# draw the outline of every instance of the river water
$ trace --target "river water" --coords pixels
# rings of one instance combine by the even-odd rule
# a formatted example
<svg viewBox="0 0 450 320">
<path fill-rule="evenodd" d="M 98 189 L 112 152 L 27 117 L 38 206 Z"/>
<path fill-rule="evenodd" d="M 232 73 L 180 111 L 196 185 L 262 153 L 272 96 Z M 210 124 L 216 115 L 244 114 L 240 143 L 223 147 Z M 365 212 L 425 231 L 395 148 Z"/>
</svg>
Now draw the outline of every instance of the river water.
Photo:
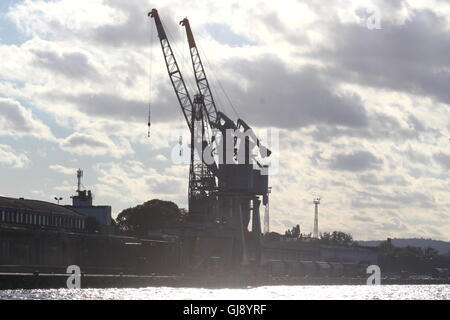
<svg viewBox="0 0 450 320">
<path fill-rule="evenodd" d="M 331 299 L 344 300 L 372 300 L 380 299 L 384 300 L 399 299 L 413 300 L 417 299 L 426 300 L 450 300 L 450 285 L 380 285 L 376 286 L 354 285 L 347 285 L 335 286 L 270 286 L 241 289 L 210 289 L 188 288 L 153 287 L 134 289 L 113 289 L 69 289 L 37 290 L 0 290 L 0 299 L 27 299 L 88 300 L 112 300 L 169 300 L 173 299 L 180 300 L 244 300 L 248 299 L 257 300 L 327 300 Z"/>
</svg>

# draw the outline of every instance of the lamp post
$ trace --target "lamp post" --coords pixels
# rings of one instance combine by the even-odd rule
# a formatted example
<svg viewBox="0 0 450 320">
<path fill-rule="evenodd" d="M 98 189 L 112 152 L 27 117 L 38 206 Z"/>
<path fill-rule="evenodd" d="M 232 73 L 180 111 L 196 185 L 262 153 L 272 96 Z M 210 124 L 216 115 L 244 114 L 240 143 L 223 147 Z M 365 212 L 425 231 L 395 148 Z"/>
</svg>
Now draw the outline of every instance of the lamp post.
<svg viewBox="0 0 450 320">
<path fill-rule="evenodd" d="M 57 202 L 58 206 L 61 199 L 62 200 L 64 199 L 62 197 L 54 197 L 54 198 Z"/>
</svg>

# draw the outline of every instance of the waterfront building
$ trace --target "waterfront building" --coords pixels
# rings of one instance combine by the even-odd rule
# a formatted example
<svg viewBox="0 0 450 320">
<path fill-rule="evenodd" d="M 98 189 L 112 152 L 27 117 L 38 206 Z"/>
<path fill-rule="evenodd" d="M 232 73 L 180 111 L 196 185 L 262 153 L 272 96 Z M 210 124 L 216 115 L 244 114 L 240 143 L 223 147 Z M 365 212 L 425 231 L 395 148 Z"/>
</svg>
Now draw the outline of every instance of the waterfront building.
<svg viewBox="0 0 450 320">
<path fill-rule="evenodd" d="M 89 217 L 95 218 L 100 227 L 103 232 L 113 232 L 112 223 L 111 211 L 111 206 L 104 205 L 102 206 L 93 206 L 93 195 L 91 190 L 81 190 L 81 179 L 83 176 L 83 172 L 80 168 L 77 172 L 78 186 L 76 191 L 76 195 L 72 196 L 72 205 L 66 205 L 65 207 L 72 210 Z"/>
<path fill-rule="evenodd" d="M 52 203 L 41 201 L 21 198 L 17 199 L 14 198 L 0 197 L 0 222 L 2 225 L 19 226 L 25 226 L 31 228 L 47 228 L 71 230 L 81 232 L 85 231 L 87 225 L 86 221 L 87 219 L 86 215 L 81 214 L 77 212 L 61 206 Z"/>
</svg>

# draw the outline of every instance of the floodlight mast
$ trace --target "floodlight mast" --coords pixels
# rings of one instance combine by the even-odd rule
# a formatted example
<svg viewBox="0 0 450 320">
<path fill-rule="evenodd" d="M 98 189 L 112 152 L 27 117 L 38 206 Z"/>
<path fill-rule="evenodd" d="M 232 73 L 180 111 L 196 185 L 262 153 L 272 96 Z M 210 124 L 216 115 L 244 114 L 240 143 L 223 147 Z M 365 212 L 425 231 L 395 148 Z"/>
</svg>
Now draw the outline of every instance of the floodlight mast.
<svg viewBox="0 0 450 320">
<path fill-rule="evenodd" d="M 320 203 L 320 197 L 318 197 L 313 199 L 313 202 L 315 206 L 314 223 L 314 225 L 313 238 L 317 239 L 319 238 L 318 225 L 318 207 Z"/>
</svg>

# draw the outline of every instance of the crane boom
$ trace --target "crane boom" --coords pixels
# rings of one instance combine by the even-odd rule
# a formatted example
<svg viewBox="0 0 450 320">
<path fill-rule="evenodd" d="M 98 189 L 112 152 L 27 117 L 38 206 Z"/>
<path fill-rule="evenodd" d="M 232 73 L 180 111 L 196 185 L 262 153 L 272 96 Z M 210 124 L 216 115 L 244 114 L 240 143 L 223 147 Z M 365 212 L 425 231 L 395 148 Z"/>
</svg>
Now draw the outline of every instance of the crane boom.
<svg viewBox="0 0 450 320">
<path fill-rule="evenodd" d="M 215 126 L 218 120 L 218 113 L 216 105 L 206 75 L 201 58 L 198 51 L 192 31 L 188 19 L 184 18 L 180 23 L 180 25 L 184 26 L 186 30 L 192 63 L 193 68 L 198 89 L 200 93 L 204 98 L 204 102 L 208 120 L 211 126 Z"/>
<path fill-rule="evenodd" d="M 157 9 L 152 9 L 148 16 L 155 19 L 155 23 L 157 28 L 157 31 L 164 57 L 167 69 L 171 82 L 180 105 L 191 134 L 194 134 L 194 124 L 193 119 L 196 118 L 194 105 L 188 91 L 174 54 L 160 18 Z M 205 164 L 210 172 L 211 172 L 215 175 L 218 175 L 217 163 L 205 163 Z M 202 150 L 198 150 L 199 154 L 202 155 L 206 147 L 211 144 L 211 141 L 202 141 Z M 203 162 L 204 162 L 203 156 L 201 156 Z M 201 103 L 202 107 L 205 104 Z"/>
<path fill-rule="evenodd" d="M 211 126 L 221 129 L 222 131 L 226 129 L 236 129 L 243 126 L 245 132 L 246 131 L 251 132 L 251 137 L 256 145 L 261 149 L 263 155 L 270 156 L 271 151 L 262 145 L 259 140 L 248 125 L 241 119 L 238 119 L 236 124 L 232 121 L 224 114 L 217 110 L 214 100 L 199 53 L 197 47 L 188 18 L 185 18 L 179 23 L 186 28 L 186 33 L 191 56 L 192 64 L 198 89 L 200 93 L 204 96 L 204 101 L 208 119 Z"/>
<path fill-rule="evenodd" d="M 180 105 L 186 121 L 191 132 L 193 129 L 190 121 L 192 117 L 193 108 L 193 104 L 190 96 L 188 92 L 182 75 L 168 39 L 158 13 L 157 9 L 152 9 L 148 16 L 154 18 L 157 29 L 158 35 L 163 53 L 167 69 L 171 82 Z"/>
</svg>

